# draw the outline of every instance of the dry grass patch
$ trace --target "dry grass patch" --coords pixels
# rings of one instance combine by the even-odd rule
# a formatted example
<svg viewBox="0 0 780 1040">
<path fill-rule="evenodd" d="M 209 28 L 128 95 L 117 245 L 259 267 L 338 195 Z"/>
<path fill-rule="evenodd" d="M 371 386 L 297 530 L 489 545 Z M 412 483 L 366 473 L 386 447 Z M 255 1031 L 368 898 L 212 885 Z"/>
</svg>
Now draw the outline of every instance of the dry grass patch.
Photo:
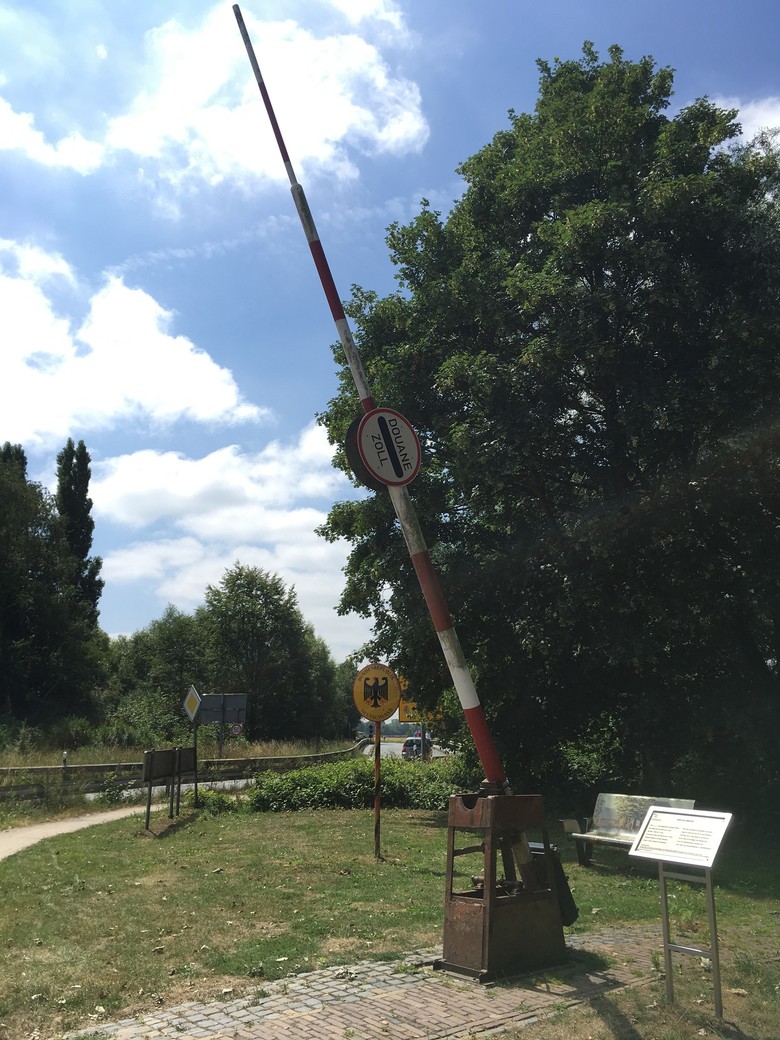
<svg viewBox="0 0 780 1040">
<path fill-rule="evenodd" d="M 321 811 L 205 817 L 187 809 L 173 827 L 155 815 L 156 833 L 150 837 L 133 817 L 47 840 L 0 863 L 0 1040 L 22 1040 L 37 1031 L 42 1038 L 184 1002 L 250 994 L 264 982 L 327 965 L 374 957 L 386 959 L 441 942 L 446 834 L 442 813 L 382 811 L 382 862 L 373 859 L 373 819 L 371 811 Z M 625 991 L 592 1008 L 569 1011 L 520 1033 L 517 1040 L 588 1040 L 689 1040 L 703 1034 L 735 1040 L 778 1040 L 780 977 L 777 963 L 762 966 L 750 957 L 780 955 L 780 917 L 774 856 L 739 841 L 717 870 L 717 895 L 727 1017 L 742 1023 L 743 1032 L 713 1032 L 709 980 L 690 962 L 681 968 L 678 1006 L 665 1008 L 661 982 Z M 624 856 L 590 871 L 566 861 L 581 916 L 573 930 L 581 935 L 633 922 L 659 924 L 658 877 L 633 872 Z M 706 909 L 699 891 L 676 890 L 674 927 L 706 940 Z"/>
<path fill-rule="evenodd" d="M 16 1040 L 37 1030 L 43 1037 L 191 999 L 212 999 L 231 986 L 237 997 L 263 981 L 343 960 L 347 950 L 380 957 L 440 927 L 444 833 L 411 814 L 384 814 L 384 841 L 400 850 L 393 866 L 373 861 L 373 820 L 370 812 L 336 812 L 203 818 L 186 809 L 176 826 L 166 826 L 155 816 L 156 834 L 145 834 L 136 817 L 47 840 L 0 863 L 0 1039 Z M 409 888 L 420 895 L 411 911 L 403 900 Z M 388 927 L 393 917 L 408 918 L 411 927 Z M 410 831 L 415 834 L 413 854 L 403 849 Z M 414 919 L 421 906 L 426 906 L 427 924 Z"/>
</svg>

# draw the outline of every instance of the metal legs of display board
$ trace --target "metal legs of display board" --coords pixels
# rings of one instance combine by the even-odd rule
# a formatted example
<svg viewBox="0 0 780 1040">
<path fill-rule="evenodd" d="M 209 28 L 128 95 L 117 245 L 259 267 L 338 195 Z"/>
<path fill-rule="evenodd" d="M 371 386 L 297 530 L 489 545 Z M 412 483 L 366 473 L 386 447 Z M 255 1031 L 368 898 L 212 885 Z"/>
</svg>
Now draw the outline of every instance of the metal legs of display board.
<svg viewBox="0 0 780 1040">
<path fill-rule="evenodd" d="M 142 780 L 147 786 L 147 798 L 145 827 L 149 831 L 153 785 L 164 780 L 170 797 L 169 818 L 174 819 L 174 797 L 176 816 L 179 810 L 182 774 L 194 774 L 197 794 L 197 755 L 195 747 L 147 751 L 144 755 Z"/>
<path fill-rule="evenodd" d="M 672 964 L 672 951 L 706 958 L 711 962 L 713 983 L 715 1012 L 718 1018 L 723 1018 L 718 940 L 714 896 L 710 869 L 705 868 L 703 874 L 683 873 L 679 867 L 672 869 L 661 861 L 659 865 L 659 879 L 661 900 L 665 974 L 667 1001 L 674 1003 Z M 703 948 L 685 946 L 671 942 L 669 917 L 667 880 L 671 879 L 706 885 L 708 916 L 710 936 L 710 948 Z"/>
</svg>

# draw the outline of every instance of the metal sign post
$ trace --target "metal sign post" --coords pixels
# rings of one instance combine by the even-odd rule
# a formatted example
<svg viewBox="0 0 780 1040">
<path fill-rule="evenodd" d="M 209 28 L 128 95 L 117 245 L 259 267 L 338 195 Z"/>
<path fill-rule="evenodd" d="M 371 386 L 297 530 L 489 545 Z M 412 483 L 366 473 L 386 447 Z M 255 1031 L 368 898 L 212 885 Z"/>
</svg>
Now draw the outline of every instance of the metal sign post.
<svg viewBox="0 0 780 1040">
<path fill-rule="evenodd" d="M 195 762 L 194 767 L 194 807 L 199 808 L 197 764 L 197 739 L 199 722 L 198 715 L 202 703 L 202 699 L 193 684 L 191 685 L 184 699 L 183 706 L 191 721 L 193 726 L 193 741 Z"/>
<path fill-rule="evenodd" d="M 381 860 L 381 816 L 380 812 L 381 792 L 381 721 L 377 721 L 374 730 L 374 855 L 377 860 Z"/>
<path fill-rule="evenodd" d="M 672 952 L 694 955 L 709 960 L 711 964 L 715 1013 L 718 1018 L 723 1018 L 719 952 L 714 894 L 710 868 L 705 868 L 703 875 L 683 872 L 679 870 L 670 870 L 665 863 L 659 862 L 658 866 L 662 916 L 662 928 L 666 993 L 669 1004 L 674 1003 Z M 710 943 L 709 948 L 680 945 L 672 941 L 669 914 L 667 880 L 676 880 L 706 885 L 706 890 Z"/>
<path fill-rule="evenodd" d="M 437 575 L 406 486 L 419 469 L 419 446 L 415 449 L 416 435 L 406 420 L 392 409 L 377 409 L 303 189 L 297 181 L 261 71 L 238 4 L 234 4 L 233 9 L 246 50 L 290 183 L 294 201 L 339 337 L 365 416 L 366 426 L 359 429 L 358 444 L 364 462 L 372 477 L 385 485 L 392 503 L 435 630 L 489 786 L 497 792 L 508 792 L 508 783 L 500 761 Z"/>
<path fill-rule="evenodd" d="M 193 804 L 196 809 L 199 808 L 198 779 L 197 764 L 198 755 L 197 754 L 197 742 L 199 725 L 197 718 L 193 723 L 193 748 L 195 761 L 194 770 L 194 800 Z"/>
<path fill-rule="evenodd" d="M 650 806 L 639 832 L 630 850 L 629 855 L 658 861 L 666 990 L 667 999 L 670 1004 L 674 1002 L 672 952 L 695 955 L 709 960 L 712 968 L 715 1013 L 718 1018 L 723 1017 L 717 925 L 711 869 L 723 838 L 732 818 L 731 813 L 677 809 L 670 807 Z M 706 889 L 710 944 L 709 948 L 685 946 L 672 941 L 669 914 L 668 879 L 706 885 Z M 682 867 L 694 868 L 685 872 Z"/>
<path fill-rule="evenodd" d="M 390 718 L 398 708 L 401 695 L 401 688 L 398 678 L 389 666 L 382 664 L 371 664 L 358 671 L 353 684 L 353 699 L 356 707 L 362 716 L 374 724 L 374 853 L 377 860 L 382 859 L 380 848 L 381 755 L 381 722 Z"/>
</svg>

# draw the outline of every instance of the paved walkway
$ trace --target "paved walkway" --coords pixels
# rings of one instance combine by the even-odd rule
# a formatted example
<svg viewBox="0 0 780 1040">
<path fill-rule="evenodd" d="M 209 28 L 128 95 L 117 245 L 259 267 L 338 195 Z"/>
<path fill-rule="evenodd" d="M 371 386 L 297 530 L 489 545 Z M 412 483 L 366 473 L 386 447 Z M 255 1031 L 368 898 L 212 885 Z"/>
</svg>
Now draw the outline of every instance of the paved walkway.
<svg viewBox="0 0 780 1040">
<path fill-rule="evenodd" d="M 250 996 L 213 1003 L 193 1002 L 110 1024 L 101 1022 L 67 1036 L 109 1037 L 113 1040 L 343 1040 L 451 1040 L 491 1036 L 513 1026 L 534 1022 L 559 1009 L 587 1001 L 620 987 L 647 983 L 653 976 L 651 951 L 662 949 L 658 929 L 639 927 L 614 932 L 567 937 L 570 961 L 560 968 L 489 987 L 455 975 L 434 971 L 430 966 L 440 950 L 418 951 L 400 962 L 365 962 L 320 970 L 265 984 Z"/>
<path fill-rule="evenodd" d="M 143 814 L 144 806 L 134 805 L 81 816 L 49 821 L 39 824 L 24 825 L 0 830 L 0 861 L 46 838 L 96 825 L 134 814 Z"/>
</svg>

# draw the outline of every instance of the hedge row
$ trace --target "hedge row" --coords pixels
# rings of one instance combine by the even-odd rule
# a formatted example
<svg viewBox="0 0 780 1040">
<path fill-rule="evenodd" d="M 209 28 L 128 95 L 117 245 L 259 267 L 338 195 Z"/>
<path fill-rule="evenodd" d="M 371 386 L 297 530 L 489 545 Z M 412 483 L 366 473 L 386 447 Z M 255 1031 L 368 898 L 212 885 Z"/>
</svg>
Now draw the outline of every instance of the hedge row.
<svg viewBox="0 0 780 1040">
<path fill-rule="evenodd" d="M 283 773 L 263 772 L 256 777 L 255 783 L 239 801 L 217 792 L 201 791 L 202 805 L 205 811 L 219 812 L 243 809 L 251 812 L 290 811 L 313 808 L 371 808 L 374 798 L 374 765 L 369 758 L 352 760 L 302 768 Z M 383 759 L 381 765 L 381 803 L 383 807 L 432 810 L 445 810 L 451 793 L 477 789 L 480 780 L 471 775 L 459 756 L 451 756 L 425 764 L 405 762 L 399 759 Z"/>
</svg>

